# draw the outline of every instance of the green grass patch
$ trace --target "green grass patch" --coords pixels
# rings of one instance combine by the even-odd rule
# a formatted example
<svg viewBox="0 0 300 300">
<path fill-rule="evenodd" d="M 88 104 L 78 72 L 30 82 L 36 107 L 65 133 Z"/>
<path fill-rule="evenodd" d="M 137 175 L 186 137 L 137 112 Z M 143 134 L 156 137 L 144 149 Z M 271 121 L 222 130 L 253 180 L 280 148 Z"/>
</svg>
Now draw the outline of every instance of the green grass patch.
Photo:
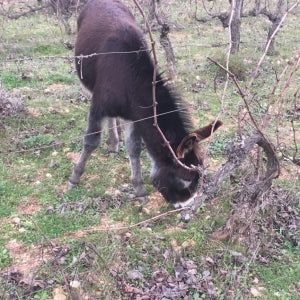
<svg viewBox="0 0 300 300">
<path fill-rule="evenodd" d="M 6 90 L 11 90 L 15 88 L 25 87 L 34 86 L 37 84 L 37 80 L 26 80 L 21 78 L 21 74 L 15 74 L 4 72 L 2 72 L 1 76 L 0 74 L 0 79 L 2 83 Z"/>
<path fill-rule="evenodd" d="M 38 136 L 33 136 L 23 139 L 23 143 L 26 148 L 33 148 L 37 147 L 51 144 L 55 139 L 53 135 L 36 135 Z"/>
<path fill-rule="evenodd" d="M 17 238 L 27 243 L 35 243 L 40 241 L 41 237 L 48 239 L 60 237 L 69 232 L 74 232 L 79 230 L 99 223 L 101 217 L 92 210 L 88 210 L 83 213 L 76 211 L 57 212 L 55 213 L 41 211 L 33 216 L 32 218 L 27 220 L 24 226 L 25 231 L 14 235 Z"/>
<path fill-rule="evenodd" d="M 0 245 L 0 269 L 2 269 L 10 265 L 11 261 L 12 261 L 11 257 L 8 252 L 8 250 L 4 247 Z"/>
<path fill-rule="evenodd" d="M 66 54 L 67 51 L 63 44 L 39 44 L 41 45 L 37 45 L 31 49 L 30 50 L 30 54 L 34 56 L 54 56 L 62 54 Z"/>
<path fill-rule="evenodd" d="M 0 205 L 0 217 L 8 216 L 15 211 L 15 209 L 22 198 L 32 193 L 32 187 L 12 181 L 10 175 L 11 177 L 10 170 L 6 167 L 0 165 L 0 200 L 1 198 Z"/>
<path fill-rule="evenodd" d="M 255 271 L 262 281 L 266 288 L 265 295 L 270 299 L 300 299 L 298 291 L 299 286 L 300 270 L 300 261 L 299 256 L 293 256 L 288 260 L 284 259 L 281 261 L 272 263 L 267 266 L 256 266 Z"/>
</svg>

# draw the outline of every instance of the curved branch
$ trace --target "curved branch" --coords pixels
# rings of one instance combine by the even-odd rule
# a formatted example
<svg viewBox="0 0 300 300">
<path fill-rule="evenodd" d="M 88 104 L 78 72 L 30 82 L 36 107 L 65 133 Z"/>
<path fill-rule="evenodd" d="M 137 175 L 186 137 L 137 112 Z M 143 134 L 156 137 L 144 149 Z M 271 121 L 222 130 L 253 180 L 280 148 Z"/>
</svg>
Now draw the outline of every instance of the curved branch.
<svg viewBox="0 0 300 300">
<path fill-rule="evenodd" d="M 254 200 L 271 186 L 272 180 L 278 177 L 280 168 L 278 160 L 275 154 L 274 147 L 264 136 L 259 133 L 257 133 L 240 142 L 239 144 L 231 145 L 229 150 L 227 162 L 221 166 L 219 170 L 213 175 L 211 179 L 207 179 L 202 191 L 200 195 L 196 197 L 195 201 L 190 210 L 194 213 L 200 205 L 206 201 L 211 199 L 219 189 L 223 180 L 229 177 L 232 172 L 242 164 L 256 145 L 260 146 L 266 154 L 267 161 L 266 172 L 264 178 L 258 182 L 254 181 L 247 186 L 244 193 L 253 200 Z M 183 218 L 186 219 L 186 218 L 183 214 Z"/>
<path fill-rule="evenodd" d="M 28 7 L 28 10 L 25 11 L 21 13 L 17 14 L 10 14 L 9 12 L 1 11 L 0 10 L 0 15 L 7 17 L 7 18 L 15 20 L 27 15 L 35 12 L 40 11 L 47 8 L 51 6 L 50 3 L 45 3 L 47 4 L 37 7 L 26 6 Z"/>
</svg>

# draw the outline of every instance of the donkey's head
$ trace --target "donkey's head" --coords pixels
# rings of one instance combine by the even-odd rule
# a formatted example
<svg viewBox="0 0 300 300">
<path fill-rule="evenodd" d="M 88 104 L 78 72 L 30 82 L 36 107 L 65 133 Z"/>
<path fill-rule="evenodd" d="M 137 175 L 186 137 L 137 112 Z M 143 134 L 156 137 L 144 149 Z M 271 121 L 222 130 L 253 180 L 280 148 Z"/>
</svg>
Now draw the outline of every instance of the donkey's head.
<svg viewBox="0 0 300 300">
<path fill-rule="evenodd" d="M 185 169 L 175 162 L 171 164 L 166 164 L 163 166 L 154 166 L 151 176 L 154 185 L 160 192 L 168 202 L 172 203 L 176 206 L 185 206 L 192 202 L 196 194 L 199 177 L 199 172 Z M 222 125 L 222 121 L 217 121 L 197 130 L 184 137 L 178 146 L 176 152 L 177 158 L 184 164 L 189 167 L 203 164 L 203 160 L 198 142 L 210 136 L 213 131 L 214 131 Z"/>
</svg>

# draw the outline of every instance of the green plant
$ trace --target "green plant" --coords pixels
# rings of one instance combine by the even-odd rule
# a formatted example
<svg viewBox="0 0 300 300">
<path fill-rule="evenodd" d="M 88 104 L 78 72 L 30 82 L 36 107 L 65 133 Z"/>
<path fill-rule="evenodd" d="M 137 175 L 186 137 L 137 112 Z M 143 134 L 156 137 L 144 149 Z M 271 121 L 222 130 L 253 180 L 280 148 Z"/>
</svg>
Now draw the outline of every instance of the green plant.
<svg viewBox="0 0 300 300">
<path fill-rule="evenodd" d="M 235 75 L 237 79 L 242 81 L 246 79 L 249 67 L 242 57 L 236 54 L 235 55 L 231 55 L 229 61 L 229 71 Z M 221 65 L 226 68 L 226 54 L 220 52 L 213 55 L 213 59 L 219 63 Z M 216 75 L 216 76 L 220 76 L 224 77 L 226 76 L 226 72 L 222 69 L 214 64 L 214 63 L 210 62 L 209 65 L 211 69 Z"/>
<path fill-rule="evenodd" d="M 33 298 L 37 300 L 45 300 L 51 298 L 49 291 L 45 290 L 41 290 L 39 291 L 38 291 L 35 293 Z"/>
<path fill-rule="evenodd" d="M 39 146 L 48 145 L 50 144 L 54 141 L 54 137 L 51 135 L 37 135 L 35 136 L 31 136 L 27 138 L 23 139 L 23 143 L 26 148 L 34 148 Z"/>
<path fill-rule="evenodd" d="M 10 265 L 10 264 L 12 260 L 7 249 L 5 247 L 1 246 L 0 247 L 0 269 L 2 269 Z"/>
</svg>

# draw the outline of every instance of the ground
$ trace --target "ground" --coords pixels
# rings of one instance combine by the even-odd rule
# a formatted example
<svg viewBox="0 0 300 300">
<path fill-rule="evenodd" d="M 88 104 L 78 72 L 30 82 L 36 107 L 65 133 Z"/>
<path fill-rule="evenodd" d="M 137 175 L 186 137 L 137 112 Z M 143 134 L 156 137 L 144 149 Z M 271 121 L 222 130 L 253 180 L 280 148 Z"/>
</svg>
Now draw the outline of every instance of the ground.
<svg viewBox="0 0 300 300">
<path fill-rule="evenodd" d="M 83 299 L 298 299 L 300 291 L 300 268 L 299 165 L 292 163 L 293 156 L 298 159 L 299 139 L 299 69 L 293 69 L 297 60 L 298 41 L 294 33 L 299 31 L 298 17 L 299 11 L 295 10 L 280 30 L 277 39 L 278 53 L 266 58 L 251 90 L 251 111 L 258 124 L 268 115 L 267 124 L 263 131 L 275 146 L 281 169 L 281 175 L 273 181 L 272 188 L 256 201 L 239 201 L 241 192 L 254 177 L 255 172 L 264 172 L 264 157 L 259 161 L 257 152 L 253 151 L 243 165 L 224 181 L 215 196 L 200 207 L 188 223 L 182 221 L 181 212 L 168 205 L 152 185 L 148 174 L 150 163 L 144 150 L 142 154 L 142 165 L 149 202 L 143 206 L 134 197 L 130 181 L 130 171 L 125 149 L 122 144 L 118 155 L 112 158 L 107 153 L 106 128 L 102 145 L 92 156 L 79 186 L 68 192 L 67 185 L 72 168 L 80 154 L 87 117 L 90 96 L 82 87 L 74 71 L 73 52 L 66 45 L 75 43 L 76 15 L 69 19 L 74 33 L 67 35 L 60 19 L 47 11 L 28 15 L 15 20 L 2 17 L 0 54 L 1 60 L 0 121 L 0 294 L 3 299 L 65 299 L 72 294 Z M 201 144 L 206 155 L 205 167 L 209 178 L 226 162 L 229 143 L 240 143 L 237 131 L 240 123 L 246 137 L 254 130 L 248 118 L 242 122 L 237 109 L 244 104 L 234 84 L 230 80 L 223 100 L 224 78 L 216 75 L 218 69 L 206 60 L 207 56 L 221 59 L 227 51 L 227 32 L 216 20 L 205 24 L 194 21 L 195 5 L 187 1 L 178 2 L 170 0 L 166 3 L 172 30 L 170 37 L 176 56 L 177 77 L 169 83 L 187 100 L 196 129 L 220 116 L 224 124 L 209 142 Z M 245 74 L 245 80 L 238 83 L 245 89 L 251 74 L 262 54 L 269 23 L 263 17 L 243 19 L 240 57 L 233 60 Z M 163 50 L 156 42 L 160 70 L 166 70 Z M 22 4 L 17 1 L 10 12 L 19 12 Z M 197 14 L 206 14 L 198 2 Z M 271 98 L 271 109 L 266 113 L 265 108 Z M 154 31 L 154 36 L 158 41 L 159 33 Z M 132 8 L 139 21 L 138 11 Z M 217 8 L 220 1 L 214 1 Z"/>
</svg>

